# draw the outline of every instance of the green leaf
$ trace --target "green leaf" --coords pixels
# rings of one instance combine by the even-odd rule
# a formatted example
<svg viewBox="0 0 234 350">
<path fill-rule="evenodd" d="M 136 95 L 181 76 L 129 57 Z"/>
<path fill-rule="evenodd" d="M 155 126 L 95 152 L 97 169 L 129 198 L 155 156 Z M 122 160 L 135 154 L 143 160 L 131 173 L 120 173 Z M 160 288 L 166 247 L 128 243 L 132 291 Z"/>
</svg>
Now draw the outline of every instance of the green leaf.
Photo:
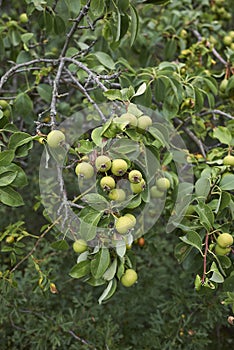
<svg viewBox="0 0 234 350">
<path fill-rule="evenodd" d="M 124 240 L 120 240 L 116 242 L 116 252 L 118 256 L 122 258 L 122 256 L 123 258 L 126 252 L 126 245 Z"/>
<path fill-rule="evenodd" d="M 234 174 L 230 174 L 223 176 L 219 184 L 219 187 L 223 190 L 233 190 L 234 188 Z"/>
<path fill-rule="evenodd" d="M 139 207 L 139 206 L 141 203 L 142 199 L 140 195 L 137 195 L 133 196 L 131 201 L 126 205 L 126 208 L 131 209 L 133 209 Z"/>
<path fill-rule="evenodd" d="M 117 266 L 117 259 L 116 257 L 108 268 L 103 275 L 103 279 L 107 280 L 108 281 L 112 280 L 114 277 L 116 272 Z"/>
<path fill-rule="evenodd" d="M 224 278 L 219 271 L 217 266 L 215 262 L 213 262 L 211 266 L 210 271 L 213 271 L 213 273 L 211 277 L 212 278 L 209 278 L 210 281 L 218 283 L 222 283 L 224 282 Z"/>
<path fill-rule="evenodd" d="M 91 272 L 94 278 L 95 277 L 97 279 L 101 278 L 108 267 L 110 263 L 110 257 L 109 250 L 106 248 L 101 248 L 99 252 L 96 254 L 94 258 L 91 262 Z"/>
<path fill-rule="evenodd" d="M 12 134 L 9 140 L 9 144 L 8 145 L 9 149 L 14 150 L 15 150 L 19 147 L 28 143 L 32 141 L 32 136 L 24 132 L 17 132 L 13 134 Z"/>
<path fill-rule="evenodd" d="M 5 186 L 7 187 L 0 188 L 0 201 L 4 204 L 12 207 L 16 207 L 24 205 L 23 199 L 22 199 L 21 195 L 17 192 L 11 187 L 9 186 Z"/>
<path fill-rule="evenodd" d="M 210 191 L 210 182 L 209 178 L 203 177 L 202 177 L 198 179 L 195 184 L 195 192 L 198 197 L 201 197 L 206 198 L 208 195 Z"/>
<path fill-rule="evenodd" d="M 101 295 L 98 300 L 99 305 L 100 304 L 105 300 L 109 299 L 114 293 L 117 287 L 117 282 L 114 278 L 113 280 L 111 280 L 108 284 L 106 288 Z"/>
<path fill-rule="evenodd" d="M 81 5 L 81 1 L 79 0 L 66 0 L 67 5 L 70 11 L 76 16 L 77 16 L 80 11 Z"/>
<path fill-rule="evenodd" d="M 115 89 L 110 89 L 108 90 L 107 90 L 104 92 L 103 93 L 104 96 L 108 99 L 112 101 L 115 100 L 121 100 L 121 101 L 123 100 L 122 95 L 120 91 L 121 90 Z"/>
<path fill-rule="evenodd" d="M 185 244 L 181 242 L 176 245 L 174 253 L 176 258 L 180 264 L 181 263 L 186 259 L 186 258 L 191 251 L 192 247 L 187 244 Z"/>
<path fill-rule="evenodd" d="M 106 142 L 106 140 L 104 143 L 104 138 L 102 136 L 102 127 L 98 127 L 94 129 L 91 134 L 91 137 L 95 144 L 100 147 L 104 147 L 104 146 Z"/>
<path fill-rule="evenodd" d="M 161 145 L 168 148 L 169 147 L 168 143 L 163 134 L 160 130 L 155 127 L 152 126 L 148 128 L 148 131 L 155 139 L 159 141 Z"/>
<path fill-rule="evenodd" d="M 132 96 L 134 97 L 139 96 L 145 93 L 145 92 L 147 88 L 147 86 L 145 82 L 141 84 L 134 95 Z"/>
<path fill-rule="evenodd" d="M 221 126 L 219 126 L 213 129 L 213 137 L 218 139 L 221 143 L 229 145 L 231 144 L 232 138 L 231 132 L 225 127 Z"/>
<path fill-rule="evenodd" d="M 130 45 L 131 47 L 134 43 L 138 33 L 139 21 L 139 19 L 137 11 L 135 7 L 131 4 L 130 4 L 131 22 L 131 40 Z"/>
<path fill-rule="evenodd" d="M 226 292 L 230 292 L 234 291 L 234 275 L 231 275 L 231 276 L 225 279 L 223 286 L 223 290 Z M 233 301 L 234 303 L 234 299 L 233 297 Z M 234 298 L 234 295 L 233 296 Z"/>
<path fill-rule="evenodd" d="M 214 215 L 212 211 L 209 206 L 200 201 L 199 201 L 197 206 L 194 207 L 196 211 L 199 216 L 200 220 L 200 222 L 206 229 L 208 231 L 211 229 L 214 223 Z"/>
<path fill-rule="evenodd" d="M 0 187 L 4 187 L 10 185 L 15 179 L 17 175 L 18 174 L 10 171 L 9 172 L 5 172 L 1 174 L 0 175 Z"/>
<path fill-rule="evenodd" d="M 164 5 L 170 2 L 170 0 L 146 0 L 142 2 L 145 3 L 151 3 L 157 5 Z"/>
<path fill-rule="evenodd" d="M 54 30 L 55 34 L 60 35 L 64 33 L 65 33 L 66 27 L 64 20 L 61 17 L 57 15 L 55 16 L 54 17 Z"/>
<path fill-rule="evenodd" d="M 231 195 L 227 192 L 222 191 L 220 194 L 215 212 L 216 214 L 220 211 L 221 211 L 227 207 L 228 207 L 229 204 L 231 200 Z"/>
<path fill-rule="evenodd" d="M 95 286 L 100 286 L 106 284 L 106 281 L 103 279 L 102 278 L 98 279 L 97 279 L 92 276 L 90 278 L 86 280 L 86 284 L 87 283 L 92 286 L 97 287 Z"/>
<path fill-rule="evenodd" d="M 63 251 L 68 250 L 69 248 L 69 246 L 67 242 L 63 239 L 64 240 L 61 240 L 51 243 L 51 247 L 56 250 Z"/>
<path fill-rule="evenodd" d="M 200 236 L 197 232 L 190 230 L 192 231 L 187 232 L 185 236 L 179 237 L 183 242 L 192 246 L 199 250 L 202 254 L 202 240 Z"/>
<path fill-rule="evenodd" d="M 46 84 L 39 84 L 36 88 L 38 93 L 42 99 L 44 101 L 48 103 L 50 103 L 52 94 L 52 87 L 50 85 Z"/>
<path fill-rule="evenodd" d="M 117 140 L 113 143 L 109 153 L 110 155 L 114 154 L 113 155 L 119 154 L 119 156 L 131 153 L 132 155 L 132 160 L 134 155 L 134 159 L 138 159 L 137 158 L 140 154 L 140 146 L 138 142 L 125 138 L 127 139 L 122 138 Z"/>
<path fill-rule="evenodd" d="M 82 197 L 83 201 L 90 205 L 93 208 L 98 211 L 105 210 L 109 205 L 108 201 L 101 195 L 97 193 L 91 193 Z"/>
<path fill-rule="evenodd" d="M 116 9 L 117 13 L 117 29 L 116 34 L 115 41 L 119 41 L 121 32 L 121 15 L 118 9 L 118 8 Z"/>
<path fill-rule="evenodd" d="M 104 10 L 104 6 L 105 4 L 104 0 L 94 0 L 96 1 L 91 1 L 91 3 L 90 7 L 92 12 L 95 16 L 99 16 L 103 14 Z"/>
<path fill-rule="evenodd" d="M 90 262 L 89 260 L 85 260 L 80 262 L 74 266 L 72 268 L 69 274 L 72 278 L 80 278 L 85 276 L 89 274 L 90 272 Z"/>
<path fill-rule="evenodd" d="M 33 103 L 29 96 L 25 93 L 21 93 L 19 94 L 18 94 L 14 102 L 14 113 L 18 116 L 22 116 L 22 118 L 27 120 L 29 115 L 30 116 L 31 116 L 33 109 Z"/>
<path fill-rule="evenodd" d="M 14 154 L 14 150 L 6 150 L 1 152 L 0 153 L 0 166 L 6 166 L 8 165 L 13 161 L 15 153 Z"/>
<path fill-rule="evenodd" d="M 80 225 L 80 231 L 79 233 L 81 237 L 87 241 L 93 240 L 96 235 L 97 227 L 97 226 L 100 219 L 103 213 L 96 210 L 91 207 L 89 207 L 81 210 L 79 215 L 80 217 L 81 224 Z"/>
<path fill-rule="evenodd" d="M 25 43 L 26 43 L 31 39 L 33 39 L 31 38 L 35 35 L 32 33 L 26 33 L 21 35 L 21 40 Z"/>
<path fill-rule="evenodd" d="M 112 58 L 107 54 L 103 52 L 95 52 L 94 54 L 95 56 L 102 65 L 112 70 L 116 69 L 115 68 L 115 64 Z"/>
<path fill-rule="evenodd" d="M 118 259 L 120 260 L 118 264 L 117 274 L 117 278 L 120 280 L 123 275 L 125 270 L 124 261 L 125 261 L 124 258 L 123 258 Z"/>
<path fill-rule="evenodd" d="M 17 174 L 15 179 L 13 183 L 12 182 L 12 186 L 19 188 L 20 187 L 24 187 L 28 183 L 26 175 L 22 168 L 17 165 L 13 163 L 12 162 L 9 166 L 3 167 L 0 168 L 0 172 L 5 171 L 11 171 L 16 173 Z"/>
</svg>

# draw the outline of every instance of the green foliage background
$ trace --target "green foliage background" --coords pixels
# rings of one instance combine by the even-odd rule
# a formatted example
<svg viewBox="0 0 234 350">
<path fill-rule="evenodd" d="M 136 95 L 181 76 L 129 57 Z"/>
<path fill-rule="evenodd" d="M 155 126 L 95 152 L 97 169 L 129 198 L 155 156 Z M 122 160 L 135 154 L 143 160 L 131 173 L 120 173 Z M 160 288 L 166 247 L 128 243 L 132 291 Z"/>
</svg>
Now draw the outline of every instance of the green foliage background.
<svg viewBox="0 0 234 350">
<path fill-rule="evenodd" d="M 128 290 L 120 286 L 111 300 L 98 306 L 97 300 L 102 291 L 101 287 L 94 288 L 69 277 L 69 272 L 76 259 L 70 240 L 68 250 L 56 251 L 50 246 L 58 238 L 58 231 L 51 229 L 33 250 L 41 232 L 48 227 L 47 217 L 40 202 L 38 178 L 38 169 L 43 147 L 38 141 L 34 120 L 46 124 L 39 130 L 46 134 L 50 131 L 50 117 L 55 117 L 60 122 L 82 108 L 91 106 L 89 98 L 71 84 L 68 92 L 66 81 L 61 81 L 60 90 L 61 97 L 57 102 L 57 116 L 52 116 L 49 111 L 51 100 L 53 80 L 57 71 L 56 61 L 59 57 L 72 24 L 71 18 L 75 18 L 89 1 L 66 0 L 50 1 L 35 0 L 7 1 L 1 1 L 0 37 L 0 77 L 4 75 L 13 65 L 40 58 L 54 60 L 42 65 L 37 61 L 38 67 L 20 72 L 8 78 L 0 91 L 0 98 L 9 102 L 8 113 L 3 110 L 0 116 L 1 146 L 3 151 L 14 151 L 14 160 L 8 152 L 8 166 L 14 162 L 25 172 L 27 179 L 22 190 L 15 180 L 7 185 L 16 192 L 15 201 L 24 201 L 24 206 L 15 207 L 1 199 L 1 260 L 0 328 L 0 349 L 96 349 L 100 350 L 167 349 L 229 349 L 233 342 L 233 326 L 227 322 L 227 317 L 233 314 L 234 297 L 233 280 L 233 252 L 230 257 L 231 267 L 227 269 L 230 285 L 213 290 L 204 287 L 198 294 L 194 288 L 194 278 L 201 270 L 202 259 L 197 252 L 179 265 L 175 255 L 175 248 L 185 233 L 182 228 L 165 234 L 165 224 L 170 214 L 173 198 L 168 199 L 163 216 L 145 236 L 146 244 L 142 248 L 134 244 L 132 250 L 136 258 L 139 282 Z M 109 75 L 113 78 L 104 80 L 106 91 L 102 92 L 99 86 L 90 91 L 90 97 L 97 103 L 112 100 L 130 101 L 157 110 L 179 130 L 188 147 L 190 160 L 194 168 L 195 184 L 199 179 L 193 199 L 207 195 L 207 206 L 216 214 L 214 228 L 233 232 L 233 185 L 223 186 L 225 206 L 216 212 L 218 199 L 207 194 L 207 178 L 215 183 L 226 169 L 222 168 L 222 159 L 233 146 L 233 133 L 234 81 L 233 77 L 234 48 L 223 43 L 225 35 L 233 29 L 234 1 L 173 1 L 165 6 L 159 6 L 157 1 L 129 1 L 133 5 L 126 10 L 122 10 L 123 1 L 92 0 L 89 11 L 89 22 L 85 18 L 81 25 L 89 28 L 80 28 L 69 43 L 66 58 L 78 53 L 79 61 L 96 74 Z M 184 218 L 183 225 L 193 227 L 204 239 L 205 233 L 198 214 L 195 218 Z M 9 134 L 3 131 L 8 122 L 16 127 L 13 131 L 26 134 L 17 136 L 16 145 L 12 145 Z M 77 72 L 80 81 L 84 86 L 87 76 L 82 69 Z M 146 86 L 144 93 L 136 97 L 132 96 L 144 82 Z M 29 23 L 20 23 L 19 14 L 28 13 Z M 8 235 L 16 237 L 13 245 L 7 244 L 5 240 Z M 28 254 L 28 258 L 11 274 L 8 273 Z M 229 81 L 222 90 L 220 84 L 225 78 Z M 53 293 L 52 282 L 56 285 L 58 293 Z M 70 64 L 69 69 L 74 73 L 75 67 Z M 230 300 L 225 302 L 228 290 Z"/>
</svg>

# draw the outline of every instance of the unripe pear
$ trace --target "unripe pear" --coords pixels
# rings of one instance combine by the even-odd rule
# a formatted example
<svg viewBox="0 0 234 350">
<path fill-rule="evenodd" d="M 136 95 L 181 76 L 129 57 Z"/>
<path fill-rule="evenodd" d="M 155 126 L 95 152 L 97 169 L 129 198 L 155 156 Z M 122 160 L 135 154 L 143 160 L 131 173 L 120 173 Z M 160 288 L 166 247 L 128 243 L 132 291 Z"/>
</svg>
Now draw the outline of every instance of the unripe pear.
<svg viewBox="0 0 234 350">
<path fill-rule="evenodd" d="M 231 45 L 232 41 L 232 37 L 229 35 L 225 35 L 223 39 L 223 41 L 224 45 L 228 46 Z"/>
<path fill-rule="evenodd" d="M 115 229 L 116 229 L 118 233 L 122 234 L 126 234 L 128 231 L 134 227 L 133 220 L 130 218 L 124 215 L 124 216 L 118 218 L 115 223 Z"/>
<path fill-rule="evenodd" d="M 22 13 L 19 18 L 20 22 L 24 24 L 28 22 L 28 17 L 26 13 Z"/>
<path fill-rule="evenodd" d="M 221 92 L 224 93 L 225 93 L 227 85 L 228 85 L 228 79 L 224 78 L 221 82 L 219 87 Z"/>
<path fill-rule="evenodd" d="M 131 219 L 133 223 L 133 228 L 136 224 L 136 219 L 134 215 L 129 213 L 128 213 L 124 215 L 126 216 L 124 217 L 127 217 Z"/>
<path fill-rule="evenodd" d="M 82 253 L 86 251 L 87 249 L 87 245 L 86 241 L 82 239 L 80 239 L 76 240 L 73 244 L 73 250 L 77 253 Z"/>
<path fill-rule="evenodd" d="M 126 161 L 122 159 L 116 159 L 114 160 L 113 160 L 111 168 L 112 173 L 117 176 L 121 176 L 125 174 L 128 168 L 128 165 Z"/>
<path fill-rule="evenodd" d="M 112 189 L 109 194 L 109 196 L 110 200 L 117 201 L 117 202 L 121 202 L 125 200 L 126 196 L 126 194 L 124 190 L 122 189 Z"/>
<path fill-rule="evenodd" d="M 136 170 L 132 170 L 132 172 L 131 170 L 128 176 L 130 182 L 133 183 L 139 183 L 142 179 L 142 175 L 140 171 Z"/>
<path fill-rule="evenodd" d="M 2 110 L 5 110 L 8 106 L 8 104 L 6 100 L 0 100 L 0 106 Z"/>
<path fill-rule="evenodd" d="M 231 38 L 234 39 L 234 30 L 230 30 L 232 31 L 228 31 L 230 32 L 228 33 Z"/>
<path fill-rule="evenodd" d="M 180 33 L 180 37 L 184 39 L 188 36 L 188 34 L 186 30 L 184 29 L 182 29 Z"/>
<path fill-rule="evenodd" d="M 159 190 L 158 190 L 157 186 L 152 186 L 150 190 L 150 194 L 152 198 L 160 198 L 164 196 L 164 192 Z"/>
<path fill-rule="evenodd" d="M 102 155 L 103 156 L 98 156 L 96 159 L 95 164 L 97 171 L 101 172 L 105 172 L 109 170 L 111 167 L 111 159 L 109 157 Z"/>
<path fill-rule="evenodd" d="M 166 178 L 160 178 L 156 180 L 156 184 L 157 188 L 161 191 L 165 191 L 169 189 L 170 187 L 170 181 Z"/>
<path fill-rule="evenodd" d="M 139 116 L 138 123 L 137 127 L 140 129 L 145 130 L 152 125 L 152 119 L 148 116 L 144 115 L 140 117 Z"/>
<path fill-rule="evenodd" d="M 124 274 L 121 278 L 121 282 L 123 286 L 127 287 L 131 287 L 137 280 L 138 278 L 138 276 L 135 270 L 131 269 L 127 269 Z"/>
<path fill-rule="evenodd" d="M 226 156 L 225 156 L 223 160 L 223 164 L 226 165 L 234 166 L 234 156 L 228 155 Z"/>
<path fill-rule="evenodd" d="M 14 242 L 14 236 L 7 236 L 6 239 L 6 243 L 11 244 Z"/>
<path fill-rule="evenodd" d="M 126 113 L 122 114 L 117 120 L 116 119 L 117 123 L 125 122 L 128 122 L 128 125 L 133 126 L 131 127 L 136 127 L 138 123 L 137 117 L 134 115 L 130 113 Z"/>
<path fill-rule="evenodd" d="M 76 175 L 82 178 L 87 179 L 91 179 L 94 174 L 94 170 L 91 164 L 85 162 L 81 162 L 83 163 L 80 163 L 76 166 L 75 171 Z"/>
<path fill-rule="evenodd" d="M 222 248 L 226 248 L 232 245 L 233 243 L 233 236 L 231 234 L 227 233 L 223 233 L 219 235 L 217 239 L 217 244 Z"/>
<path fill-rule="evenodd" d="M 144 179 L 143 179 L 138 183 L 131 183 L 130 186 L 133 193 L 138 194 L 145 190 L 146 184 Z"/>
<path fill-rule="evenodd" d="M 52 130 L 47 136 L 47 144 L 52 148 L 56 148 L 60 146 L 65 140 L 65 136 L 63 132 L 59 130 Z"/>
<path fill-rule="evenodd" d="M 110 176 L 105 176 L 101 179 L 100 184 L 101 188 L 104 190 L 108 191 L 112 189 L 114 189 L 116 184 L 114 179 Z"/>
<path fill-rule="evenodd" d="M 231 248 L 223 248 L 221 247 L 217 244 L 216 243 L 215 250 L 215 254 L 222 256 L 229 254 L 231 250 Z"/>
</svg>

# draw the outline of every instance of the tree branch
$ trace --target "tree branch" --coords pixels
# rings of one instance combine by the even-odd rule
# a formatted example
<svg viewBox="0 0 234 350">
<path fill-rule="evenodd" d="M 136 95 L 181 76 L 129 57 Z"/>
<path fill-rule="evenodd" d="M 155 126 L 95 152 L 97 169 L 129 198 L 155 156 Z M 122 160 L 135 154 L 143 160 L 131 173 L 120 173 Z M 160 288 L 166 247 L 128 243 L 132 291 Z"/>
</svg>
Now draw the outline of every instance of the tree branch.
<svg viewBox="0 0 234 350">
<path fill-rule="evenodd" d="M 196 143 L 200 150 L 204 158 L 206 158 L 206 153 L 204 147 L 205 147 L 202 142 L 202 141 L 198 139 L 196 135 L 187 127 L 186 127 L 180 119 L 176 118 L 174 118 L 174 120 L 176 123 L 178 125 L 183 129 L 192 140 Z"/>
<path fill-rule="evenodd" d="M 87 14 L 90 6 L 91 0 L 88 0 L 86 5 L 82 8 L 77 18 L 75 19 L 74 24 L 73 24 L 71 29 L 67 35 L 65 43 L 61 52 L 60 57 L 64 57 L 68 48 L 69 43 L 76 30 L 78 25 L 81 21 Z"/>
<path fill-rule="evenodd" d="M 26 67 L 34 64 L 41 63 L 49 63 L 53 65 L 57 65 L 59 61 L 59 59 L 45 59 L 39 58 L 30 61 L 15 65 L 15 66 L 11 68 L 4 74 L 0 80 L 0 91 L 6 82 L 15 72 L 22 67 Z"/>
<path fill-rule="evenodd" d="M 211 50 L 214 55 L 222 64 L 227 65 L 227 61 L 223 59 L 221 55 L 219 54 L 215 48 L 212 48 Z M 192 32 L 196 38 L 197 38 L 199 42 L 203 39 L 200 33 L 195 29 L 193 29 Z M 206 38 L 207 42 L 207 47 L 210 48 L 211 44 Z"/>
<path fill-rule="evenodd" d="M 234 119 L 234 116 L 231 115 L 227 113 L 220 110 L 215 109 L 213 110 L 202 112 L 198 115 L 201 116 L 212 114 L 220 115 L 226 117 L 230 119 Z"/>
<path fill-rule="evenodd" d="M 206 283 L 205 282 L 206 276 L 206 270 L 207 256 L 208 248 L 209 238 L 209 234 L 207 231 L 205 239 L 205 249 L 204 256 L 203 265 L 203 269 L 202 284 Z"/>
<path fill-rule="evenodd" d="M 98 106 L 88 93 L 86 90 L 72 74 L 67 68 L 66 70 L 67 74 L 69 75 L 72 81 L 78 88 L 87 98 L 90 103 L 92 103 L 95 108 L 98 112 L 101 118 L 105 123 L 106 119 L 104 115 Z"/>
</svg>

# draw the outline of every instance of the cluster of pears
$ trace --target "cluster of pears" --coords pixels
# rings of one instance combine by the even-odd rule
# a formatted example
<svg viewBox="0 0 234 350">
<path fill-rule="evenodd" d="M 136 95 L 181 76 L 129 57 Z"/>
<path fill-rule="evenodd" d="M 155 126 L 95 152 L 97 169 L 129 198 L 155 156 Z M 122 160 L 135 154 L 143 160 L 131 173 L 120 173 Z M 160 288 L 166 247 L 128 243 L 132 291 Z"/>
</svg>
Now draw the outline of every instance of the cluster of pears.
<svg viewBox="0 0 234 350">
<path fill-rule="evenodd" d="M 146 185 L 145 181 L 142 176 L 142 173 L 138 170 L 132 170 L 127 174 L 129 166 L 126 160 L 119 158 L 113 160 L 109 157 L 105 155 L 101 155 L 96 158 L 95 163 L 95 167 L 87 161 L 84 161 L 78 164 L 75 169 L 75 172 L 78 177 L 85 179 L 89 179 L 93 177 L 95 170 L 100 174 L 104 175 L 100 181 L 100 186 L 102 190 L 108 192 L 109 199 L 120 202 L 125 200 L 126 194 L 124 190 L 120 188 L 116 188 L 116 183 L 120 179 L 127 176 L 130 183 L 131 190 L 134 194 L 138 194 L 144 190 Z"/>
<path fill-rule="evenodd" d="M 221 255 L 221 256 L 229 254 L 231 251 L 231 246 L 232 246 L 234 241 L 233 236 L 229 233 L 223 233 L 218 236 L 215 247 L 215 252 L 217 255 Z"/>
<path fill-rule="evenodd" d="M 151 126 L 153 122 L 151 118 L 147 115 L 142 114 L 138 116 L 137 116 L 132 113 L 128 112 L 123 114 L 119 117 L 115 117 L 110 124 L 103 134 L 103 136 L 107 138 L 111 138 L 115 137 L 118 133 L 122 132 L 127 128 L 131 128 L 135 129 L 140 133 L 144 132 L 146 130 Z"/>
<path fill-rule="evenodd" d="M 11 114 L 10 109 L 10 107 L 7 101 L 5 100 L 0 100 L 0 110 L 2 110 L 3 116 L 6 116 L 4 117 L 9 118 Z"/>
<path fill-rule="evenodd" d="M 101 155 L 96 158 L 94 166 L 88 162 L 82 162 L 78 164 L 75 169 L 75 172 L 77 176 L 83 179 L 91 179 L 96 172 L 103 176 L 101 177 L 99 182 L 101 190 L 108 196 L 109 200 L 116 202 L 123 202 L 126 198 L 126 192 L 123 188 L 118 188 L 118 181 L 124 178 L 129 181 L 130 187 L 132 194 L 138 194 L 142 192 L 146 188 L 146 183 L 140 171 L 135 169 L 128 171 L 129 165 L 126 160 L 120 158 L 112 159 L 106 155 Z M 115 219 L 115 227 L 116 231 L 120 234 L 125 234 L 135 227 L 136 223 L 136 217 L 132 214 L 128 213 Z"/>
<path fill-rule="evenodd" d="M 171 186 L 171 184 L 169 179 L 165 177 L 159 177 L 161 178 L 157 178 L 154 186 L 152 186 L 150 190 L 150 194 L 152 198 L 160 198 L 164 196 L 166 190 L 167 191 Z"/>
<path fill-rule="evenodd" d="M 224 45 L 230 47 L 233 51 L 234 49 L 234 31 L 232 31 L 234 30 L 230 31 L 227 33 L 228 34 L 224 36 L 223 41 Z"/>
</svg>

